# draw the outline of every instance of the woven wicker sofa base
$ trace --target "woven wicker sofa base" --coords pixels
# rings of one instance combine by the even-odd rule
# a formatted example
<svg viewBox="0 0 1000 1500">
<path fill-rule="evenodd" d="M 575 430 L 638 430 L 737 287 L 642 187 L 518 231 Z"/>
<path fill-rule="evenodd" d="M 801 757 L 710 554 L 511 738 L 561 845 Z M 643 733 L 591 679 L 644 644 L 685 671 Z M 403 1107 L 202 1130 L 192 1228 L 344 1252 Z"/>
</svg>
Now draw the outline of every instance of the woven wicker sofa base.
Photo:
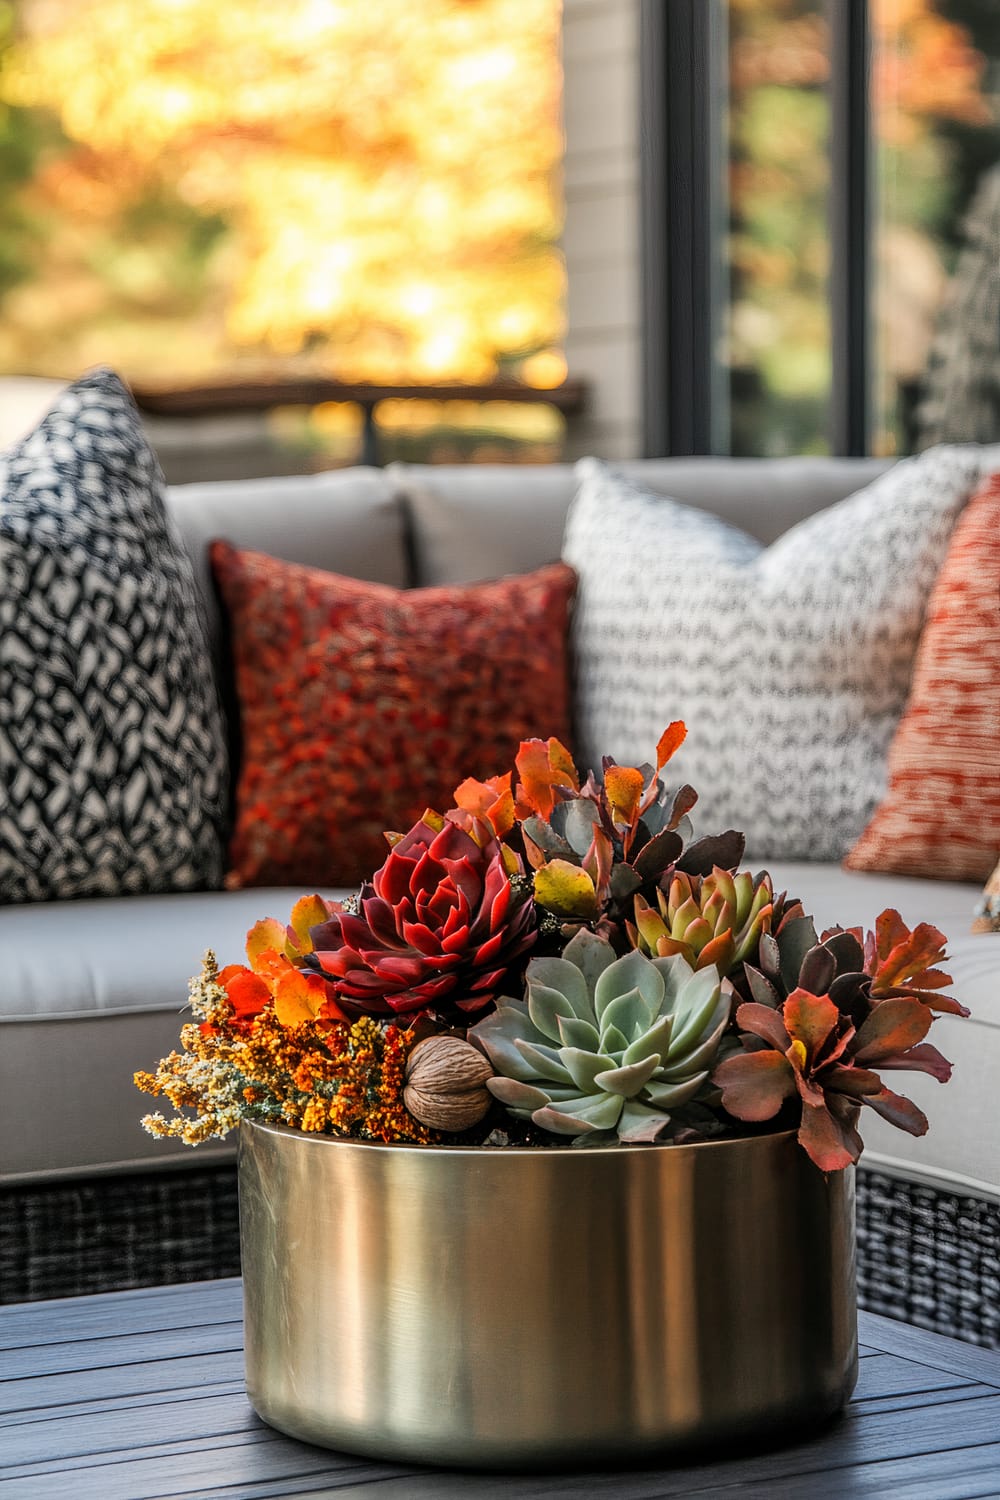
<svg viewBox="0 0 1000 1500">
<path fill-rule="evenodd" d="M 1000 1204 L 982 1199 L 945 1192 L 862 1168 L 858 1171 L 857 1213 L 859 1305 L 867 1310 L 986 1347 L 1000 1348 Z"/>
<path fill-rule="evenodd" d="M 38 1300 L 239 1275 L 240 1265 L 236 1167 L 230 1164 L 210 1168 L 94 1178 L 73 1182 L 0 1189 L 0 1303 Z"/>
<path fill-rule="evenodd" d="M 240 1271 L 236 1169 L 229 1165 L 202 1170 L 95 1179 L 80 1183 L 9 1188 L 0 1192 L 0 1302 L 9 1303 L 238 1275 Z M 863 1169 L 858 1173 L 858 1284 L 860 1305 L 865 1309 L 984 1346 L 1000 1348 L 1000 1207 L 984 1200 L 945 1193 Z"/>
</svg>

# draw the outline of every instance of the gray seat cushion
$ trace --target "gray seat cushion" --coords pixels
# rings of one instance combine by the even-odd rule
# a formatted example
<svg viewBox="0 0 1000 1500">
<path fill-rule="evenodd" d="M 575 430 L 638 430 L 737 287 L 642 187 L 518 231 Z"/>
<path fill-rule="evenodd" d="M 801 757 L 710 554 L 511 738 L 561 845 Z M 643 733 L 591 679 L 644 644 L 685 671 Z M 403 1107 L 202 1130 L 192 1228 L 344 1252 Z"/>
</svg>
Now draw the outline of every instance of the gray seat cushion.
<svg viewBox="0 0 1000 1500">
<path fill-rule="evenodd" d="M 140 1117 L 162 1104 L 134 1088 L 131 1075 L 138 1069 L 149 1069 L 178 1045 L 189 978 L 199 971 L 205 949 L 214 948 L 221 963 L 244 961 L 245 932 L 262 915 L 286 918 L 300 890 L 260 888 L 244 891 L 93 900 L 0 908 L 0 1183 L 183 1163 L 194 1168 L 218 1147 L 189 1148 L 151 1138 L 138 1124 Z M 221 1149 L 232 1155 L 232 1140 Z"/>
</svg>

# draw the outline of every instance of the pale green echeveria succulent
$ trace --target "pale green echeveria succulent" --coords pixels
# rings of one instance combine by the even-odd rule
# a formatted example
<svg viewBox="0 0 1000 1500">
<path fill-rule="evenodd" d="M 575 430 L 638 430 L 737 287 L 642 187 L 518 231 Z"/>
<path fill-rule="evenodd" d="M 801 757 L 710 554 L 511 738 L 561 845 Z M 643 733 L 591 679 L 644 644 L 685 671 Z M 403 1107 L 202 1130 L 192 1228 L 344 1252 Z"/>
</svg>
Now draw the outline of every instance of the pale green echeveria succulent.
<svg viewBox="0 0 1000 1500">
<path fill-rule="evenodd" d="M 713 1067 L 719 1043 L 730 1018 L 731 988 L 711 965 L 694 973 L 682 955 L 650 958 L 635 949 L 619 959 L 609 943 L 584 928 L 571 939 L 562 956 L 536 958 L 527 966 L 527 1001 L 500 999 L 496 1010 L 470 1030 L 469 1035 L 484 1048 L 498 1075 L 486 1081 L 490 1091 L 515 1115 L 553 1133 L 580 1138 L 615 1133 L 621 1142 L 655 1141 L 667 1127 L 671 1113 L 696 1095 Z"/>
</svg>

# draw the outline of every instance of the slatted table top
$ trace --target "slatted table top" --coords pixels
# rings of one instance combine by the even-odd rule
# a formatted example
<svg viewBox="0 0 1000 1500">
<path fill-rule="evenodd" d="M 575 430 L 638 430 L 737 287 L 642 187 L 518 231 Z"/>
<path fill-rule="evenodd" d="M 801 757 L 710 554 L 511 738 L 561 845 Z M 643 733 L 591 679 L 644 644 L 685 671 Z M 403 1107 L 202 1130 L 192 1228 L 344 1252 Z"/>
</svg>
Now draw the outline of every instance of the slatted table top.
<svg viewBox="0 0 1000 1500">
<path fill-rule="evenodd" d="M 693 1465 L 627 1471 L 530 1476 L 450 1473 L 376 1463 L 300 1444 L 273 1431 L 255 1417 L 243 1386 L 241 1283 L 229 1280 L 0 1308 L 0 1495 L 5 1500 L 50 1500 L 66 1494 L 77 1500 L 160 1500 L 164 1497 L 299 1497 L 303 1500 L 334 1496 L 339 1500 L 542 1500 L 690 1497 L 700 1500 L 885 1497 L 889 1500 L 1000 1500 L 1000 1355 L 874 1316 L 861 1314 L 862 1361 L 858 1388 L 845 1416 L 821 1434 L 766 1453 L 736 1454 Z"/>
</svg>

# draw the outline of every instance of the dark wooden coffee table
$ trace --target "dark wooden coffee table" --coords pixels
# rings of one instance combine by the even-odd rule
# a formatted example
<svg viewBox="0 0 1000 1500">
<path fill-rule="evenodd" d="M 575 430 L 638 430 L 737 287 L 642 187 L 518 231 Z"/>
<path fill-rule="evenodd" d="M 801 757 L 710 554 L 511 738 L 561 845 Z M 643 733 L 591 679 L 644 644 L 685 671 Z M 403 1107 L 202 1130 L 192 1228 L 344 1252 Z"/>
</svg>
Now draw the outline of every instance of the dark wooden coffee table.
<svg viewBox="0 0 1000 1500">
<path fill-rule="evenodd" d="M 887 1500 L 997 1500 L 1000 1495 L 1000 1355 L 874 1316 L 861 1314 L 862 1361 L 858 1388 L 845 1416 L 819 1434 L 769 1452 L 712 1454 L 702 1463 L 641 1470 L 530 1476 L 451 1473 L 372 1462 L 299 1444 L 266 1427 L 250 1409 L 243 1386 L 240 1282 L 229 1280 L 0 1308 L 0 1495 L 5 1500 L 51 1500 L 65 1494 L 77 1500 L 160 1500 L 164 1497 L 298 1497 L 302 1500 L 436 1500 L 439 1496 L 487 1500 L 695 1497 L 699 1500 L 883 1497 Z"/>
</svg>

